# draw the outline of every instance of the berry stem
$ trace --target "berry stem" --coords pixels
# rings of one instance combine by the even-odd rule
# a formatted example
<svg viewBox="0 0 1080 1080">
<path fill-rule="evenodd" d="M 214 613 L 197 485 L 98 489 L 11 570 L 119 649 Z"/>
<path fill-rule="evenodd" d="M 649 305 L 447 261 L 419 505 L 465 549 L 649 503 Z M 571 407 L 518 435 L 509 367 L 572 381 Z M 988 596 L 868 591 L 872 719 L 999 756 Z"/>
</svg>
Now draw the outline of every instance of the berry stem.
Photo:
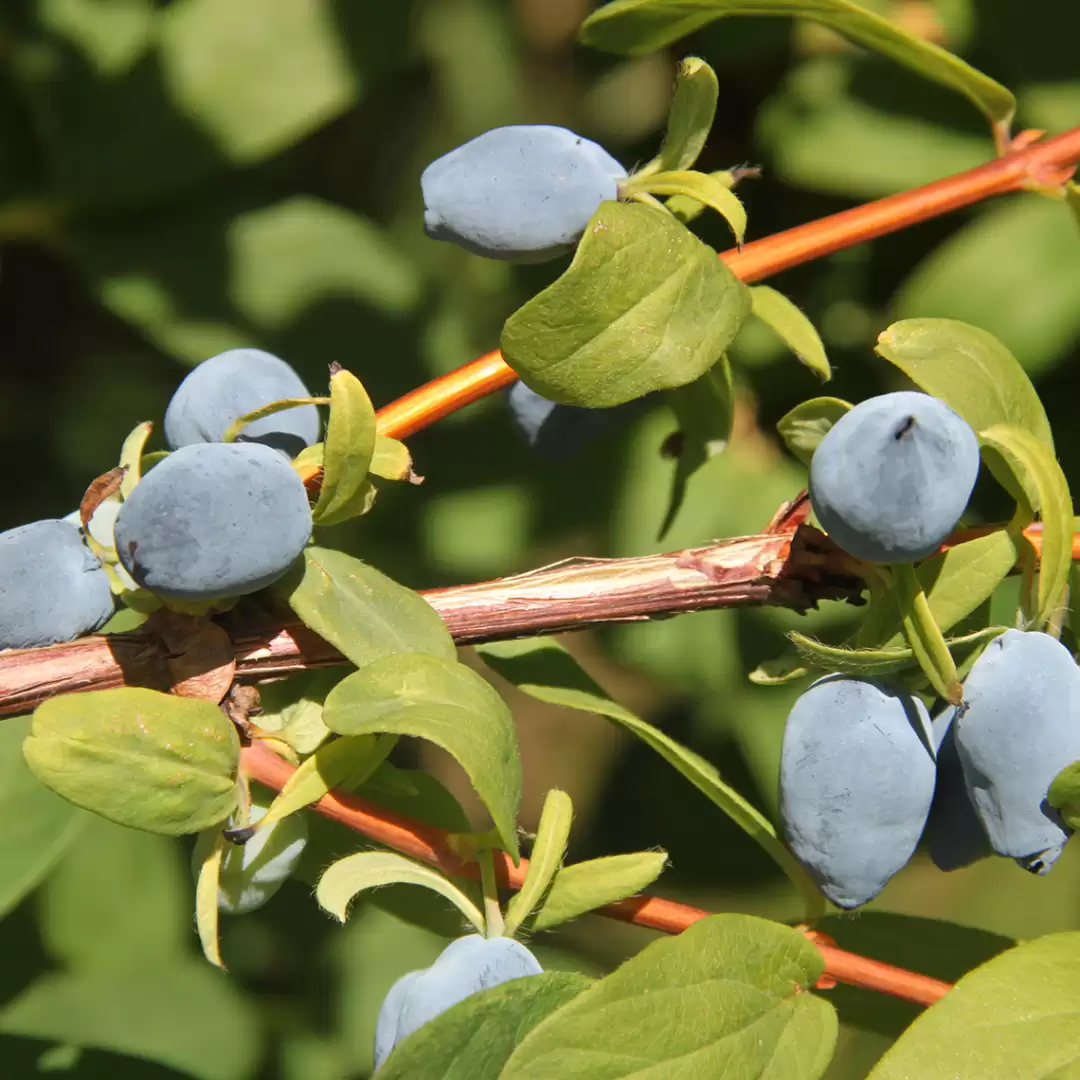
<svg viewBox="0 0 1080 1080">
<path fill-rule="evenodd" d="M 952 705 L 959 705 L 962 701 L 962 686 L 959 680 L 955 663 L 941 629 L 933 615 L 924 590 L 913 565 L 905 563 L 893 565 L 891 569 L 897 589 L 896 594 L 903 633 L 921 668 L 936 692 Z"/>
<path fill-rule="evenodd" d="M 482 847 L 477 853 L 477 861 L 479 865 L 484 904 L 485 926 L 485 933 L 488 938 L 504 936 L 505 926 L 501 908 L 498 886 L 495 871 L 492 848 Z"/>
<path fill-rule="evenodd" d="M 1012 144 L 1022 147 L 974 169 L 792 228 L 719 255 L 742 282 L 751 283 L 832 253 L 902 229 L 992 197 L 1022 190 L 1058 187 L 1069 178 L 1080 155 L 1080 126 L 1053 138 L 1032 143 L 1024 132 Z M 378 415 L 380 433 L 402 439 L 444 417 L 512 383 L 517 377 L 496 350 L 420 387 L 382 409 Z"/>
</svg>

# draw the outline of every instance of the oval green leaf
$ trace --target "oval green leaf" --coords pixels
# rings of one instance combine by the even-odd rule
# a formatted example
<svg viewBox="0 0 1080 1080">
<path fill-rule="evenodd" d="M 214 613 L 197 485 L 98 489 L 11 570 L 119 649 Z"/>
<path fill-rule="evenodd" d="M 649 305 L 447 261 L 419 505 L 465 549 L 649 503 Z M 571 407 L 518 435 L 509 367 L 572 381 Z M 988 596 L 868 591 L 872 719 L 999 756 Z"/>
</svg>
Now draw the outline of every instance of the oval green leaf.
<svg viewBox="0 0 1080 1080">
<path fill-rule="evenodd" d="M 342 922 L 346 921 L 348 908 L 355 897 L 362 891 L 398 884 L 410 884 L 430 889 L 452 902 L 480 933 L 484 933 L 485 927 L 484 917 L 475 904 L 455 885 L 434 869 L 391 852 L 362 852 L 341 859 L 331 865 L 322 875 L 316 889 L 316 898 L 321 907 Z"/>
<path fill-rule="evenodd" d="M 894 323 L 879 335 L 876 352 L 899 369 L 920 388 L 943 401 L 966 420 L 977 433 L 996 424 L 1008 424 L 1028 431 L 1048 448 L 1053 449 L 1053 437 L 1045 411 L 1031 382 L 1021 365 L 997 338 L 983 330 L 960 321 L 940 318 L 917 318 Z"/>
<path fill-rule="evenodd" d="M 366 485 L 375 446 L 376 436 L 374 408 L 360 380 L 348 370 L 338 369 L 330 377 L 330 410 L 323 453 L 323 477 L 318 499 L 311 515 L 316 525 L 333 525 L 357 516 L 357 496 Z"/>
<path fill-rule="evenodd" d="M 963 977 L 945 997 L 921 1014 L 890 1048 L 869 1075 L 868 1080 L 1008 1080 L 1063 1080 L 1077 1075 L 1080 1068 L 1080 932 L 1051 934 L 1008 950 Z"/>
<path fill-rule="evenodd" d="M 1059 810 L 1063 819 L 1069 827 L 1075 829 L 1080 827 L 1080 760 L 1068 766 L 1058 774 L 1048 790 L 1047 799 L 1051 806 Z"/>
<path fill-rule="evenodd" d="M 521 767 L 512 715 L 496 691 L 480 676 L 455 660 L 415 653 L 389 656 L 369 664 L 337 685 L 325 700 L 324 721 L 331 730 L 343 735 L 389 733 L 423 738 L 443 748 L 461 764 L 489 812 L 506 851 L 518 860 L 516 815 L 521 793 Z"/>
<path fill-rule="evenodd" d="M 628 194 L 640 192 L 664 196 L 684 196 L 712 209 L 723 217 L 731 229 L 738 244 L 742 244 L 747 225 L 747 213 L 741 202 L 729 187 L 709 174 L 688 170 L 662 172 L 632 179 L 623 185 L 623 191 Z"/>
<path fill-rule="evenodd" d="M 604 857 L 570 865 L 559 870 L 546 897 L 529 925 L 532 930 L 548 930 L 604 905 L 621 900 L 638 893 L 654 882 L 664 870 L 669 856 L 663 851 L 651 851 Z"/>
<path fill-rule="evenodd" d="M 611 406 L 694 381 L 714 365 L 735 336 L 750 310 L 749 292 L 716 255 L 668 212 L 647 206 L 605 201 L 589 223 L 569 269 L 555 282 L 512 315 L 503 328 L 501 346 L 505 359 L 532 389 L 555 402 L 588 407 Z"/>
<path fill-rule="evenodd" d="M 759 285 L 751 288 L 752 313 L 774 331 L 803 364 L 824 381 L 831 379 L 831 368 L 821 338 L 813 324 L 803 311 L 782 293 L 768 286 Z"/>
<path fill-rule="evenodd" d="M 143 688 L 121 688 L 60 696 L 44 702 L 34 713 L 30 734 L 22 745 L 26 761 L 39 780 L 65 799 L 122 825 L 168 835 L 196 833 L 226 819 L 237 803 L 236 782 L 240 747 L 235 728 L 218 707 L 204 700 L 178 697 Z"/>
<path fill-rule="evenodd" d="M 678 65 L 676 88 L 661 149 L 656 158 L 633 175 L 638 176 L 669 171 L 690 169 L 698 159 L 711 130 L 715 115 L 719 89 L 715 72 L 706 62 L 696 57 L 686 57 Z"/>
<path fill-rule="evenodd" d="M 505 916 L 505 935 L 513 936 L 519 925 L 537 906 L 559 871 L 565 856 L 572 818 L 572 801 L 565 792 L 553 788 L 546 796 L 530 858 L 525 880 L 508 905 Z"/>
<path fill-rule="evenodd" d="M 699 920 L 677 936 L 652 942 L 606 978 L 584 991 L 533 1029 L 512 1054 L 499 1080 L 619 1080 L 647 1076 L 662 1080 L 695 1077 L 782 1077 L 786 1080 L 816 1080 L 828 1064 L 836 1041 L 837 1019 L 832 1005 L 808 992 L 824 969 L 820 952 L 798 932 L 773 922 L 744 915 L 716 915 Z"/>
<path fill-rule="evenodd" d="M 283 580 L 281 588 L 286 592 L 289 604 L 302 621 L 359 667 L 392 654 L 422 652 L 451 659 L 457 656 L 452 638 L 433 608 L 421 597 L 363 562 L 339 551 L 318 547 L 309 547 L 304 552 L 302 565 Z"/>
<path fill-rule="evenodd" d="M 637 55 L 656 51 L 718 19 L 733 15 L 776 15 L 806 18 L 826 26 L 859 45 L 886 56 L 925 77 L 962 94 L 990 119 L 1001 143 L 1017 106 L 1014 97 L 1007 89 L 942 48 L 901 29 L 898 25 L 849 0 L 614 0 L 593 13 L 583 23 L 578 36 L 584 44 L 613 52 Z"/>
<path fill-rule="evenodd" d="M 791 453 L 809 468 L 814 451 L 826 434 L 844 414 L 853 407 L 850 403 L 834 397 L 818 397 L 802 403 L 791 410 L 777 422 L 777 429 Z"/>
</svg>

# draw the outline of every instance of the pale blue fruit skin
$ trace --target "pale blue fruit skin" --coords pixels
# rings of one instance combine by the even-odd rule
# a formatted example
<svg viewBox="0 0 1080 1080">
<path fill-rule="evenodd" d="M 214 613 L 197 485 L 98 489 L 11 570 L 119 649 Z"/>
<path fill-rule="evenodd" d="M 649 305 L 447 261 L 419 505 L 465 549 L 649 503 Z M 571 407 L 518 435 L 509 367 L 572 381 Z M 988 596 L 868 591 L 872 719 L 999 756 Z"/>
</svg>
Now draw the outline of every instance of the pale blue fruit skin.
<svg viewBox="0 0 1080 1080">
<path fill-rule="evenodd" d="M 792 852 L 829 900 L 843 908 L 856 908 L 876 896 L 892 876 L 907 863 L 923 833 L 934 792 L 935 774 L 931 725 L 925 706 L 916 698 L 872 681 L 834 675 L 816 681 L 796 702 L 787 719 L 782 746 L 780 776 L 780 816 L 784 838 Z"/>
<path fill-rule="evenodd" d="M 1046 798 L 1048 787 L 1062 769 L 1080 758 L 1080 672 L 1067 648 L 1045 633 L 1010 630 L 991 641 L 972 668 L 964 684 L 964 704 L 954 723 L 956 745 L 964 773 L 968 793 L 995 853 L 1015 859 L 1034 873 L 1046 873 L 1071 833 Z"/>
<path fill-rule="evenodd" d="M 479 935 L 470 935 L 456 940 L 449 945 L 430 968 L 404 976 L 394 985 L 384 1001 L 376 1026 L 375 1067 L 379 1068 L 395 1045 L 441 1013 L 473 994 L 502 984 L 510 980 L 542 973 L 542 968 L 528 948 L 509 938 L 485 938 Z"/>
<path fill-rule="evenodd" d="M 812 507 L 823 528 L 840 549 L 858 558 L 877 563 L 908 563 L 931 555 L 956 526 L 966 508 L 979 471 L 980 456 L 977 437 L 971 427 L 943 402 L 924 394 L 905 391 L 870 398 L 848 411 L 823 438 L 811 460 L 809 488 Z"/>
<path fill-rule="evenodd" d="M 519 381 L 506 394 L 514 422 L 533 454 L 542 461 L 555 464 L 571 460 L 594 441 L 613 434 L 641 413 L 648 402 L 643 398 L 612 407 L 594 409 L 558 404 L 543 397 Z"/>
<path fill-rule="evenodd" d="M 308 819 L 305 813 L 293 813 L 263 830 L 257 830 L 244 844 L 226 843 L 219 874 L 218 907 L 222 912 L 232 915 L 247 914 L 264 906 L 293 874 L 307 845 L 309 832 Z M 193 851 L 192 870 L 196 883 L 202 865 L 217 838 L 217 830 L 209 830 L 201 835 Z M 248 823 L 253 825 L 260 821 L 270 807 L 268 801 L 263 805 L 252 803 Z M 230 819 L 229 828 L 235 827 L 235 822 Z"/>
<path fill-rule="evenodd" d="M 0 649 L 35 647 L 69 641 L 98 629 L 113 615 L 114 605 L 108 577 L 101 563 L 86 545 L 78 525 L 66 520 L 47 519 L 17 527 L 0 535 Z"/>
<path fill-rule="evenodd" d="M 144 476 L 116 516 L 115 535 L 118 555 L 125 569 L 139 585 L 166 599 L 201 602 L 249 594 L 273 582 L 283 574 L 302 551 L 311 535 L 312 521 L 307 495 L 298 473 L 280 453 L 257 443 L 204 443 L 184 447 L 165 458 Z"/>
<path fill-rule="evenodd" d="M 430 969 L 419 969 L 406 973 L 394 983 L 381 1005 L 376 1024 L 374 1047 L 374 1066 L 377 1070 L 390 1054 L 398 1040 L 398 1025 L 401 1012 L 406 996 L 418 978 Z"/>
<path fill-rule="evenodd" d="M 955 707 L 950 707 L 932 721 L 937 761 L 937 777 L 934 797 L 924 836 L 930 858 L 940 870 L 949 871 L 960 869 L 993 854 L 989 840 L 968 794 L 961 763 L 955 743 Z"/>
<path fill-rule="evenodd" d="M 311 396 L 298 375 L 286 362 L 271 354 L 257 349 L 241 348 L 226 351 L 199 364 L 183 380 L 170 401 L 164 420 L 165 437 L 172 450 L 199 443 L 220 442 L 229 426 L 240 417 L 278 400 Z M 305 404 L 253 422 L 244 428 L 237 441 L 262 443 L 293 457 L 306 447 L 319 441 L 321 428 L 317 406 Z"/>
<path fill-rule="evenodd" d="M 425 231 L 432 239 L 447 240 L 487 258 L 520 262 L 543 262 L 570 251 L 603 201 L 617 199 L 619 182 L 626 178 L 626 169 L 600 146 L 564 128 L 544 125 L 500 127 L 482 134 L 429 164 L 420 178 L 425 208 Z"/>
</svg>

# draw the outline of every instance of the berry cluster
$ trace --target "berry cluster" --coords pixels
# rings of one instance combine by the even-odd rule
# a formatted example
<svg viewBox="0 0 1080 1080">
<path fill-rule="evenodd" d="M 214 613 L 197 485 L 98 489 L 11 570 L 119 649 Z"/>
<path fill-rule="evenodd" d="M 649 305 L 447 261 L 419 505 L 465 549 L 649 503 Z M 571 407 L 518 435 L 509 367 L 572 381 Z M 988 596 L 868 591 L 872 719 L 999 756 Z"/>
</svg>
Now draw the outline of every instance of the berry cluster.
<svg viewBox="0 0 1080 1080">
<path fill-rule="evenodd" d="M 1049 871 L 1071 832 L 1046 798 L 1055 775 L 1080 756 L 1080 671 L 1068 650 L 1046 632 L 1009 630 L 993 639 L 974 663 L 963 685 L 963 699 L 931 721 L 925 701 L 906 689 L 863 678 L 832 674 L 817 681 L 796 701 L 785 727 L 780 774 L 780 810 L 784 836 L 790 848 L 830 901 L 851 909 L 871 900 L 909 860 L 924 834 L 933 861 L 944 870 L 956 869 L 992 853 L 1011 858 L 1033 873 Z M 849 410 L 822 439 L 811 461 L 810 492 L 814 513 L 837 545 L 852 556 L 875 563 L 905 564 L 932 554 L 960 521 L 979 471 L 979 441 L 963 419 L 941 402 L 924 394 L 904 392 L 875 397 Z"/>
<path fill-rule="evenodd" d="M 237 419 L 277 401 L 311 397 L 296 373 L 280 359 L 255 349 L 236 349 L 216 356 L 195 368 L 180 384 L 165 413 L 165 435 L 172 452 L 153 464 L 122 503 L 103 503 L 89 538 L 80 531 L 78 512 L 68 519 L 38 521 L 0 534 L 0 648 L 34 647 L 71 640 L 101 628 L 114 612 L 113 593 L 137 586 L 170 601 L 199 604 L 216 603 L 256 591 L 279 578 L 302 551 L 312 532 L 312 517 L 305 486 L 289 457 L 320 438 L 320 422 L 316 406 L 306 403 L 250 422 L 231 443 L 222 440 Z"/>
</svg>

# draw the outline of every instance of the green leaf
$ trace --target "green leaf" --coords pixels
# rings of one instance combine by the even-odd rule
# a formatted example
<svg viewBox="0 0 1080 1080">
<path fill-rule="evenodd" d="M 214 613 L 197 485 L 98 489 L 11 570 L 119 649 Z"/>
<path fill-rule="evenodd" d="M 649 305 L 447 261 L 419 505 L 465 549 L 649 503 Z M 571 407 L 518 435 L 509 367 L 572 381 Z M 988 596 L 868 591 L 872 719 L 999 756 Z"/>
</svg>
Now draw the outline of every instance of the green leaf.
<svg viewBox="0 0 1080 1080">
<path fill-rule="evenodd" d="M 267 404 L 240 416 L 229 425 L 222 434 L 222 442 L 234 442 L 249 424 L 262 419 L 297 407 L 309 405 L 329 405 L 329 399 L 314 397 L 300 397 L 298 398 L 283 398 Z"/>
<path fill-rule="evenodd" d="M 139 972 L 86 972 L 44 975 L 0 1010 L 0 1033 L 102 1050 L 154 1062 L 200 1080 L 250 1080 L 261 1056 L 259 1021 L 238 989 L 222 974 L 201 963 L 187 962 Z"/>
<path fill-rule="evenodd" d="M 774 827 L 763 814 L 722 780 L 718 771 L 713 765 L 611 699 L 558 643 L 547 638 L 479 644 L 476 651 L 500 675 L 531 696 L 548 703 L 601 715 L 636 736 L 668 762 L 760 845 L 784 871 L 816 911 L 821 906 L 820 893 L 778 838 Z"/>
<path fill-rule="evenodd" d="M 810 320 L 794 303 L 781 293 L 769 286 L 760 285 L 751 287 L 752 313 L 772 329 L 785 343 L 803 364 L 822 379 L 828 381 L 831 377 L 831 369 L 821 338 Z"/>
<path fill-rule="evenodd" d="M 1072 829 L 1080 828 L 1080 760 L 1064 768 L 1054 780 L 1048 790 L 1047 798 L 1050 805 L 1059 810 L 1064 821 Z"/>
<path fill-rule="evenodd" d="M 509 904 L 505 914 L 505 934 L 512 937 L 519 926 L 540 903 L 560 869 L 566 852 L 572 818 L 572 803 L 570 797 L 564 792 L 552 788 L 546 796 L 524 882 Z"/>
<path fill-rule="evenodd" d="M 204 849 L 201 853 L 198 842 L 195 851 L 195 858 L 202 854 L 196 873 L 195 917 L 198 936 L 204 957 L 211 964 L 220 969 L 225 970 L 221 954 L 219 933 L 220 915 L 219 900 L 221 873 L 228 841 L 220 830 L 215 830 L 211 833 L 205 831 L 200 838 L 204 843 Z"/>
<path fill-rule="evenodd" d="M 852 408 L 850 403 L 834 397 L 818 397 L 804 402 L 792 409 L 777 422 L 777 429 L 791 453 L 809 468 L 814 451 L 825 435 L 842 416 Z"/>
<path fill-rule="evenodd" d="M 849 0 L 614 0 L 591 14 L 583 23 L 578 36 L 584 44 L 613 52 L 638 55 L 655 51 L 721 18 L 733 15 L 781 15 L 807 18 L 826 26 L 855 43 L 882 54 L 924 76 L 964 95 L 990 119 L 997 133 L 1006 134 L 1016 107 L 1015 98 L 1008 90 L 947 51 L 899 28 L 896 24 Z"/>
<path fill-rule="evenodd" d="M 812 669 L 805 664 L 796 650 L 792 648 L 784 651 L 781 655 L 763 662 L 748 675 L 749 680 L 756 685 L 767 686 L 779 686 L 804 678 L 810 674 Z"/>
<path fill-rule="evenodd" d="M 926 594 L 931 614 L 943 631 L 947 631 L 967 617 L 986 601 L 1017 564 L 1020 540 L 1009 529 L 997 529 L 990 533 L 958 545 L 919 564 L 916 568 L 916 574 Z M 900 647 L 904 643 L 894 591 L 874 597 L 859 629 L 856 640 L 860 647 Z"/>
<path fill-rule="evenodd" d="M 1037 608 L 1033 628 L 1044 627 L 1062 602 L 1071 566 L 1074 517 L 1068 482 L 1052 450 L 1027 430 L 1003 424 L 980 431 L 979 438 L 984 457 L 991 469 L 1012 493 L 1022 492 L 1028 506 L 1039 513 L 1042 521 L 1042 544 L 1037 595 Z"/>
<path fill-rule="evenodd" d="M 742 244 L 747 224 L 747 215 L 742 203 L 730 188 L 709 174 L 688 170 L 680 170 L 649 174 L 623 183 L 621 191 L 624 196 L 631 196 L 637 192 L 666 196 L 683 196 L 709 207 L 722 216 L 730 227 L 738 244 Z"/>
<path fill-rule="evenodd" d="M 436 870 L 392 852 L 363 852 L 338 860 L 323 873 L 316 890 L 316 898 L 321 907 L 342 922 L 346 920 L 348 907 L 357 894 L 363 891 L 396 884 L 409 884 L 424 887 L 437 893 L 453 903 L 478 931 L 484 934 L 485 926 L 483 914 L 465 893 Z"/>
<path fill-rule="evenodd" d="M 909 648 L 900 647 L 876 648 L 857 648 L 829 645 L 792 630 L 788 635 L 802 661 L 808 666 L 849 675 L 870 677 L 898 672 L 913 666 L 917 663 L 914 652 Z M 951 652 L 966 652 L 987 642 L 1005 631 L 1007 627 L 991 626 L 975 632 L 945 640 Z"/>
<path fill-rule="evenodd" d="M 512 315 L 503 328 L 501 347 L 506 360 L 532 389 L 553 401 L 589 407 L 613 406 L 645 395 L 652 390 L 673 388 L 696 380 L 718 361 L 750 311 L 749 292 L 716 255 L 667 212 L 642 205 L 604 202 L 592 219 L 565 274 Z"/>
<path fill-rule="evenodd" d="M 704 203 L 687 195 L 677 194 L 664 199 L 664 205 L 668 212 L 684 224 L 688 224 L 699 216 L 706 208 Z M 731 170 L 714 170 L 707 175 L 729 189 L 733 189 L 736 183 L 736 173 Z"/>
<path fill-rule="evenodd" d="M 684 502 L 689 479 L 702 465 L 726 449 L 731 434 L 734 412 L 734 396 L 731 365 L 726 355 L 708 371 L 694 382 L 667 392 L 666 396 L 679 424 L 676 471 L 673 478 L 670 502 L 659 532 L 661 539 L 673 524 Z"/>
<path fill-rule="evenodd" d="M 254 829 L 260 831 L 319 800 L 334 788 L 341 787 L 350 790 L 366 781 L 392 750 L 397 741 L 395 737 L 355 736 L 337 738 L 323 744 L 296 769 Z"/>
<path fill-rule="evenodd" d="M 376 436 L 374 408 L 361 382 L 350 372 L 339 368 L 330 378 L 331 403 L 323 456 L 323 478 L 320 493 L 312 514 L 315 525 L 332 525 L 348 519 L 351 515 L 347 513 L 358 492 L 367 485 L 367 477 L 375 446 Z"/>
<path fill-rule="evenodd" d="M 618 1080 L 633 1077 L 674 1078 L 678 1077 L 773 1078 L 813 1080 L 822 1074 L 830 1059 L 838 1030 L 833 1006 L 808 992 L 824 968 L 820 952 L 795 930 L 761 919 L 740 915 L 718 915 L 700 920 L 677 936 L 653 942 L 607 977 L 584 991 L 532 1030 L 508 1060 L 499 1080 Z"/>
<path fill-rule="evenodd" d="M 610 856 L 573 864 L 560 869 L 549 891 L 529 925 L 532 930 L 538 931 L 551 929 L 597 908 L 639 893 L 659 877 L 667 863 L 667 852 L 653 851 Z"/>
<path fill-rule="evenodd" d="M 41 783 L 28 768 L 21 752 L 21 745 L 30 727 L 30 717 L 17 717 L 0 721 L 0 819 L 5 823 L 0 832 L 0 916 L 5 915 L 31 892 L 80 834 L 88 822 L 87 815 L 56 795 Z"/>
<path fill-rule="evenodd" d="M 475 672 L 451 659 L 416 653 L 388 656 L 370 663 L 341 682 L 327 697 L 323 718 L 331 730 L 344 735 L 388 733 L 424 738 L 443 748 L 461 764 L 490 814 L 506 851 L 518 860 L 516 814 L 521 793 L 521 768 L 512 716 L 497 692 Z"/>
<path fill-rule="evenodd" d="M 1028 431 L 1048 448 L 1053 450 L 1053 437 L 1045 411 L 1032 383 L 1016 359 L 995 337 L 976 327 L 951 319 L 917 318 L 894 323 L 879 336 L 876 351 L 896 366 L 920 388 L 948 404 L 978 432 L 998 424 L 1008 424 Z"/>
<path fill-rule="evenodd" d="M 383 479 L 419 483 L 421 479 L 413 472 L 411 455 L 404 443 L 384 435 L 376 434 L 373 454 L 369 469 L 370 473 Z"/>
<path fill-rule="evenodd" d="M 168 835 L 181 835 L 200 831 L 225 819 L 236 805 L 236 782 L 240 746 L 234 725 L 217 706 L 203 700 L 179 697 L 147 689 L 127 687 L 58 696 L 37 707 L 23 751 L 30 769 L 45 784 L 70 801 L 121 825 Z"/>
<path fill-rule="evenodd" d="M 174 840 L 119 826 L 95 816 L 88 816 L 84 831 L 54 869 L 40 895 L 38 924 L 44 945 L 55 960 L 70 970 L 151 970 L 186 957 L 190 930 L 187 875 Z"/>
<path fill-rule="evenodd" d="M 434 1018 L 396 1046 L 379 1071 L 379 1080 L 417 1080 L 421 1077 L 437 1077 L 441 1080 L 499 1080 L 504 1065 L 517 1045 L 542 1020 L 559 1009 L 593 983 L 587 976 L 569 972 L 548 972 L 515 979 L 486 991 L 472 995 Z"/>
<path fill-rule="evenodd" d="M 341 652 L 358 667 L 394 654 L 422 652 L 449 659 L 457 656 L 451 635 L 432 607 L 416 593 L 398 584 L 370 566 L 341 552 L 315 546 L 305 549 L 302 566 L 288 575 L 281 584 L 291 607 L 304 623 Z"/>
<path fill-rule="evenodd" d="M 924 1080 L 1058 1080 L 1076 1076 L 1080 1061 L 1080 932 L 1051 934 L 1012 948 L 963 977 L 948 995 L 921 1014 L 872 1070 L 868 1080 L 899 1080 L 914 1077 Z"/>
<path fill-rule="evenodd" d="M 663 142 L 658 156 L 635 175 L 691 169 L 699 157 L 711 130 L 715 115 L 719 91 L 717 78 L 712 68 L 698 57 L 686 57 L 678 65 L 676 87 Z"/>
</svg>

